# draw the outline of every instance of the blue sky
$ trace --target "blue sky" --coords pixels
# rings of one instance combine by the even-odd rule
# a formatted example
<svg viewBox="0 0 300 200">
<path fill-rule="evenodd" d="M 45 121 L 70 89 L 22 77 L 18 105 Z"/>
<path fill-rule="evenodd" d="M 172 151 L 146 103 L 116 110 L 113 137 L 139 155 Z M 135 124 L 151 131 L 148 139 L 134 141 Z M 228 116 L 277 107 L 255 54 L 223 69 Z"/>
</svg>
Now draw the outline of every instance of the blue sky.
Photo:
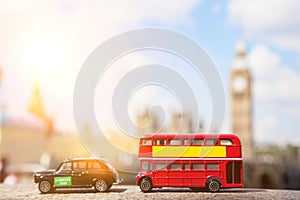
<svg viewBox="0 0 300 200">
<path fill-rule="evenodd" d="M 242 39 L 246 44 L 249 64 L 254 80 L 253 84 L 254 104 L 253 114 L 255 138 L 256 142 L 283 144 L 288 142 L 299 144 L 300 140 L 300 95 L 298 91 L 300 86 L 300 34 L 299 1 L 293 0 L 282 0 L 270 1 L 266 0 L 242 1 L 235 0 L 225 1 L 212 0 L 200 1 L 193 0 L 189 1 L 136 1 L 132 0 L 124 1 L 73 1 L 69 0 L 39 1 L 30 0 L 26 1 L 0 1 L 0 67 L 3 72 L 1 88 L 2 104 L 6 105 L 6 111 L 20 115 L 26 115 L 34 84 L 38 83 L 41 87 L 44 101 L 47 112 L 55 118 L 57 128 L 61 130 L 74 130 L 72 111 L 72 94 L 77 74 L 82 64 L 92 50 L 112 36 L 125 31 L 143 27 L 158 27 L 174 30 L 184 34 L 196 41 L 204 48 L 215 63 L 222 77 L 226 91 L 228 91 L 230 67 L 235 55 L 235 44 Z M 121 62 L 139 65 L 147 61 L 147 56 L 134 56 L 131 61 L 125 60 Z M 224 131 L 230 131 L 230 116 L 228 112 Z M 209 118 L 209 109 L 203 112 L 204 118 Z M 229 97 L 227 99 L 227 111 L 230 111 Z M 113 88 L 108 86 L 105 91 L 109 93 Z M 17 90 L 18 98 L 14 98 Z M 153 96 L 159 95 L 152 91 Z M 139 101 L 143 100 L 142 94 Z"/>
</svg>

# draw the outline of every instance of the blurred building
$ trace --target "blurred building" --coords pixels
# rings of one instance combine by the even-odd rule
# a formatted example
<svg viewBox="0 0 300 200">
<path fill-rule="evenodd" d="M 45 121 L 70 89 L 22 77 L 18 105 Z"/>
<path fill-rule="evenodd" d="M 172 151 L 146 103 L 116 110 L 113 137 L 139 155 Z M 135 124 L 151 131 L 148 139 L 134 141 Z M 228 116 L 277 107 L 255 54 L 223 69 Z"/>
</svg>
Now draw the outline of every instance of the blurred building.
<svg viewBox="0 0 300 200">
<path fill-rule="evenodd" d="M 160 121 L 158 116 L 153 115 L 152 118 L 149 114 L 149 111 L 147 107 L 142 114 L 138 114 L 136 118 L 137 130 L 137 134 L 139 137 L 145 135 L 145 134 L 162 133 L 202 133 L 203 131 L 203 122 L 199 121 L 197 125 L 195 121 L 194 121 L 191 113 L 186 111 L 182 113 L 174 111 L 171 115 L 170 122 L 169 124 L 161 124 L 164 123 Z M 158 130 L 161 126 L 162 130 Z"/>
<path fill-rule="evenodd" d="M 175 133 L 192 133 L 194 132 L 193 127 L 192 129 L 193 123 L 192 118 L 190 113 L 186 112 L 187 113 L 175 112 L 172 115 L 171 122 L 170 126 L 166 128 L 166 132 Z"/>
<path fill-rule="evenodd" d="M 34 116 L 30 115 L 17 115 L 5 112 L 2 115 L 2 123 L 1 125 L 2 137 L 0 149 L 1 154 L 1 158 L 5 158 L 7 161 L 7 168 L 8 174 L 15 171 L 20 172 L 28 172 L 40 168 L 35 164 L 40 162 L 40 156 L 44 153 L 47 142 L 47 138 L 45 136 L 45 131 L 43 122 L 38 118 Z"/>
<path fill-rule="evenodd" d="M 137 133 L 136 135 L 140 137 L 144 135 L 145 134 L 149 133 L 154 133 L 158 131 L 159 121 L 158 116 L 154 115 L 150 116 L 150 112 L 149 108 L 145 108 L 145 110 L 141 113 L 136 115 L 135 121 L 137 128 Z"/>
<path fill-rule="evenodd" d="M 32 97 L 29 103 L 29 112 L 21 115 L 13 113 L 7 109 L 1 109 L 0 128 L 1 128 L 0 141 L 0 154 L 1 160 L 5 160 L 5 167 L 6 175 L 13 173 L 16 173 L 20 176 L 28 174 L 31 175 L 33 171 L 42 170 L 46 168 L 57 167 L 56 164 L 62 160 L 69 157 L 85 157 L 89 156 L 88 152 L 83 147 L 79 139 L 75 133 L 67 134 L 60 133 L 54 130 L 53 125 L 54 125 L 52 119 L 48 117 L 45 111 L 39 87 L 37 84 L 33 91 Z"/>
<path fill-rule="evenodd" d="M 298 146 L 291 145 L 287 145 L 287 146 L 284 150 L 282 156 L 282 162 L 284 163 L 283 168 L 284 166 L 283 175 L 283 180 L 285 184 L 285 188 L 290 189 L 300 189 L 300 147 Z"/>
</svg>

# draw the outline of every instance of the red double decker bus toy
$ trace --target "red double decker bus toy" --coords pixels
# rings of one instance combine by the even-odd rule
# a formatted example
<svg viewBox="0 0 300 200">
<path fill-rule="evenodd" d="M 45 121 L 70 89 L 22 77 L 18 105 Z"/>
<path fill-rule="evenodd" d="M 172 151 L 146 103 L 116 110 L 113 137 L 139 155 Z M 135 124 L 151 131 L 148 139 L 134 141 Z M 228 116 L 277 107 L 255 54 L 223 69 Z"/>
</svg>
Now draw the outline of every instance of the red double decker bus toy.
<svg viewBox="0 0 300 200">
<path fill-rule="evenodd" d="M 212 192 L 217 192 L 221 188 L 243 187 L 243 176 L 241 143 L 238 137 L 233 134 L 158 134 L 154 135 L 146 135 L 140 139 L 139 149 L 140 171 L 136 177 L 136 183 L 143 192 L 150 192 L 152 188 L 171 187 L 186 187 L 190 188 L 194 191 L 198 191 L 205 188 Z"/>
</svg>

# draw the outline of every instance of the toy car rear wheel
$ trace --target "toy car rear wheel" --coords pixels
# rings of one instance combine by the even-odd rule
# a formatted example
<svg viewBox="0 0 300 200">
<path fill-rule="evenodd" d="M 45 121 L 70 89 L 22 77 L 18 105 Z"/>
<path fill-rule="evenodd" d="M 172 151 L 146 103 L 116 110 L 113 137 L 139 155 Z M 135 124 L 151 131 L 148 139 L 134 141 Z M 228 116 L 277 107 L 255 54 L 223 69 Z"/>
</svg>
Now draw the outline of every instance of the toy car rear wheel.
<svg viewBox="0 0 300 200">
<path fill-rule="evenodd" d="M 209 191 L 214 192 L 216 192 L 220 190 L 220 183 L 219 182 L 215 180 L 211 180 L 208 184 L 208 187 Z"/>
<path fill-rule="evenodd" d="M 39 188 L 40 192 L 46 194 L 44 193 L 48 193 L 52 191 L 53 190 L 52 186 L 50 182 L 46 180 L 42 180 L 41 182 L 39 182 L 38 190 Z"/>
<path fill-rule="evenodd" d="M 140 182 L 139 184 L 140 188 L 143 192 L 147 192 L 151 191 L 153 187 L 152 184 L 151 180 L 148 178 L 143 178 Z"/>
<path fill-rule="evenodd" d="M 108 183 L 104 180 L 100 179 L 101 180 L 97 180 L 95 183 L 95 189 L 99 192 L 106 192 L 109 188 L 109 187 Z"/>
</svg>

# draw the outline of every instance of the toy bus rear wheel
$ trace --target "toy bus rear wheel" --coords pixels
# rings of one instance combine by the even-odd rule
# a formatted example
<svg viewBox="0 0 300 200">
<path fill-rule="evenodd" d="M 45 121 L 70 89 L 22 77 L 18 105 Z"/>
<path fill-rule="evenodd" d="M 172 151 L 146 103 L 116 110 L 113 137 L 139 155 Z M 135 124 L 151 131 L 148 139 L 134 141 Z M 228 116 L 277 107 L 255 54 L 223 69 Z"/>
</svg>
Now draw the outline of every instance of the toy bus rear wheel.
<svg viewBox="0 0 300 200">
<path fill-rule="evenodd" d="M 211 180 L 208 184 L 208 188 L 210 192 L 218 192 L 220 189 L 220 183 L 219 182 L 215 180 Z"/>
<path fill-rule="evenodd" d="M 143 192 L 147 192 L 151 191 L 153 187 L 152 185 L 152 181 L 148 178 L 143 178 L 140 182 L 139 184 L 140 188 Z"/>
<path fill-rule="evenodd" d="M 41 180 L 43 181 L 39 182 L 38 189 L 39 189 L 41 193 L 45 194 L 53 191 L 53 188 L 50 182 L 46 180 Z"/>
</svg>

